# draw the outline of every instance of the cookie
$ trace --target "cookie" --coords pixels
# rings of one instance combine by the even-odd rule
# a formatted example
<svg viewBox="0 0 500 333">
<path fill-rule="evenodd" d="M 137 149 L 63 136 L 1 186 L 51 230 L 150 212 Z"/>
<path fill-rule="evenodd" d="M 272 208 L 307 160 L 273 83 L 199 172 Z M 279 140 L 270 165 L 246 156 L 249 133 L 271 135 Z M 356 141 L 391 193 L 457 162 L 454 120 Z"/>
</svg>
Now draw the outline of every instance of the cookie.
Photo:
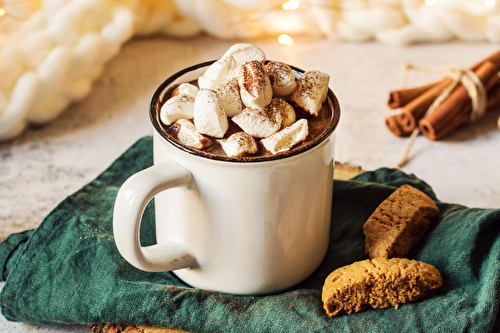
<svg viewBox="0 0 500 333">
<path fill-rule="evenodd" d="M 435 222 L 439 217 L 439 210 L 435 203 L 429 197 L 419 190 L 409 185 L 404 185 L 399 188 L 384 201 L 380 204 L 364 225 L 363 229 L 365 236 L 365 247 L 367 255 L 371 258 L 382 258 L 405 257 L 408 253 L 421 239 L 428 230 L 431 224 Z"/>
<path fill-rule="evenodd" d="M 376 259 L 356 262 L 350 265 L 339 268 L 331 273 L 326 279 L 323 288 L 322 299 L 326 313 L 330 316 L 334 316 L 362 311 L 368 308 L 385 308 L 393 306 L 397 308 L 402 304 L 415 301 L 419 299 L 436 293 L 443 284 L 441 273 L 433 266 L 419 261 L 400 258 L 387 259 L 383 258 L 374 258 Z"/>
</svg>

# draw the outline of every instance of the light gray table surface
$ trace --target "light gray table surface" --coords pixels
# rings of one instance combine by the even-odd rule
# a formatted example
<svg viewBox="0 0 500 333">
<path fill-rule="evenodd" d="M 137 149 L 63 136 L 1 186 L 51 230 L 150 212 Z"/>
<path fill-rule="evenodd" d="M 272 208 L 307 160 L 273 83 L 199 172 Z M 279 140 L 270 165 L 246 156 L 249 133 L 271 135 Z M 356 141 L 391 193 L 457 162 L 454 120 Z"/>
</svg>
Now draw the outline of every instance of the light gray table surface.
<svg viewBox="0 0 500 333">
<path fill-rule="evenodd" d="M 43 126 L 29 129 L 19 137 L 11 141 L 0 143 L 0 238 L 11 233 L 33 228 L 63 199 L 93 179 L 139 138 L 153 134 L 146 111 L 152 93 L 161 82 L 176 71 L 193 64 L 219 58 L 234 41 L 225 41 L 206 36 L 200 36 L 193 39 L 170 39 L 159 37 L 135 39 L 125 44 L 120 53 L 106 65 L 102 75 L 95 83 L 89 96 L 71 106 L 57 119 Z M 408 139 L 394 137 L 385 127 L 384 117 L 392 113 L 386 106 L 389 91 L 400 87 L 403 63 L 408 62 L 425 66 L 439 66 L 452 64 L 467 67 L 498 50 L 498 46 L 484 43 L 470 44 L 465 43 L 425 44 L 399 48 L 376 43 L 355 44 L 323 39 L 297 39 L 292 47 L 281 45 L 274 39 L 253 41 L 263 49 L 269 59 L 280 60 L 304 69 L 318 69 L 331 74 L 330 86 L 339 98 L 341 106 L 341 119 L 336 135 L 336 159 L 341 162 L 359 166 L 366 170 L 394 166 L 405 150 Z M 417 138 L 412 151 L 415 156 L 402 170 L 416 175 L 432 186 L 439 200 L 471 207 L 500 208 L 500 133 L 496 124 L 500 110 L 494 110 L 477 122 L 458 129 L 441 141 L 432 142 L 421 136 Z M 9 322 L 0 315 L 0 332 L 88 332 L 85 325 L 61 325 L 43 326 Z M 419 73 L 410 73 L 408 85 L 413 86 L 432 81 L 436 76 Z"/>
</svg>

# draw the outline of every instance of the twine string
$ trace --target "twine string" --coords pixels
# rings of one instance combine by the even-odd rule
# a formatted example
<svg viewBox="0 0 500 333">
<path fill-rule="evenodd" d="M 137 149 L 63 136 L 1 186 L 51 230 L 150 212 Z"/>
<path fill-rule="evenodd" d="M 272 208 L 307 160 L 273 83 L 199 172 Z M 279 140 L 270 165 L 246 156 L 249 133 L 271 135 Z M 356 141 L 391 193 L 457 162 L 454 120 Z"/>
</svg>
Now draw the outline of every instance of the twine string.
<svg viewBox="0 0 500 333">
<path fill-rule="evenodd" d="M 405 89 L 409 70 L 411 69 L 423 72 L 436 73 L 443 73 L 445 77 L 449 77 L 453 80 L 440 94 L 429 107 L 424 116 L 431 114 L 451 93 L 459 83 L 462 83 L 466 89 L 472 101 L 472 109 L 470 117 L 471 122 L 475 121 L 485 114 L 487 105 L 487 95 L 486 90 L 480 79 L 473 71 L 455 66 L 439 67 L 432 67 L 418 66 L 406 63 L 403 70 L 402 81 L 402 89 Z M 408 144 L 401 159 L 395 166 L 400 169 L 410 161 L 409 154 L 414 143 L 420 131 L 417 123 L 417 125 L 410 135 Z M 499 126 L 500 128 L 500 119 Z"/>
</svg>

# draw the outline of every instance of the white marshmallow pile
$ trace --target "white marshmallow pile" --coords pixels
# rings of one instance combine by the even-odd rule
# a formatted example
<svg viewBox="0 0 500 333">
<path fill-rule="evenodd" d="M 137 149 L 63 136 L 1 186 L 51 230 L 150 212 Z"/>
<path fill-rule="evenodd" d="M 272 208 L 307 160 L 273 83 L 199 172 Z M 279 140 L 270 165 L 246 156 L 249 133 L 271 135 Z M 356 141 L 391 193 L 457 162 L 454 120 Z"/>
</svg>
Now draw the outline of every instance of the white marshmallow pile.
<svg viewBox="0 0 500 333">
<path fill-rule="evenodd" d="M 308 137 L 308 121 L 304 119 L 297 120 L 297 114 L 290 102 L 298 106 L 313 116 L 318 116 L 327 95 L 329 78 L 327 74 L 315 70 L 306 72 L 296 81 L 294 71 L 284 63 L 272 61 L 265 65 L 266 58 L 262 50 L 250 44 L 235 44 L 217 61 L 212 64 L 198 80 L 199 89 L 188 83 L 182 84 L 173 91 L 170 97 L 160 110 L 160 119 L 166 125 L 175 125 L 178 140 L 188 146 L 202 150 L 210 147 L 213 142 L 204 135 L 217 139 L 227 156 L 247 156 L 257 153 L 258 145 L 255 139 L 259 139 L 262 146 L 273 154 L 287 151 Z M 244 130 L 225 137 L 229 127 L 229 119 Z"/>
</svg>

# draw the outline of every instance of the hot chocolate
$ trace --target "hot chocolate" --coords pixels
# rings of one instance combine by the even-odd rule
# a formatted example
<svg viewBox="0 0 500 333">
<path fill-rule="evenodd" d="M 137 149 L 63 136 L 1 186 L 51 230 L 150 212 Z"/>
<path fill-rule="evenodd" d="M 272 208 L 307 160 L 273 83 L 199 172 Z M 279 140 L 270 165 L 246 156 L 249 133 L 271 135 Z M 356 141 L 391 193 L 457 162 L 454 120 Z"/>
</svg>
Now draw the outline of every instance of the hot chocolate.
<svg viewBox="0 0 500 333">
<path fill-rule="evenodd" d="M 309 144 L 319 137 L 329 127 L 333 120 L 333 102 L 327 97 L 329 76 L 319 71 L 309 71 L 302 74 L 284 63 L 265 60 L 264 52 L 250 44 L 236 44 L 228 50 L 221 59 L 213 63 L 199 79 L 170 88 L 159 102 L 157 112 L 163 129 L 168 136 L 185 146 L 209 155 L 229 157 L 238 160 L 250 160 L 275 155 L 281 155 Z"/>
</svg>

